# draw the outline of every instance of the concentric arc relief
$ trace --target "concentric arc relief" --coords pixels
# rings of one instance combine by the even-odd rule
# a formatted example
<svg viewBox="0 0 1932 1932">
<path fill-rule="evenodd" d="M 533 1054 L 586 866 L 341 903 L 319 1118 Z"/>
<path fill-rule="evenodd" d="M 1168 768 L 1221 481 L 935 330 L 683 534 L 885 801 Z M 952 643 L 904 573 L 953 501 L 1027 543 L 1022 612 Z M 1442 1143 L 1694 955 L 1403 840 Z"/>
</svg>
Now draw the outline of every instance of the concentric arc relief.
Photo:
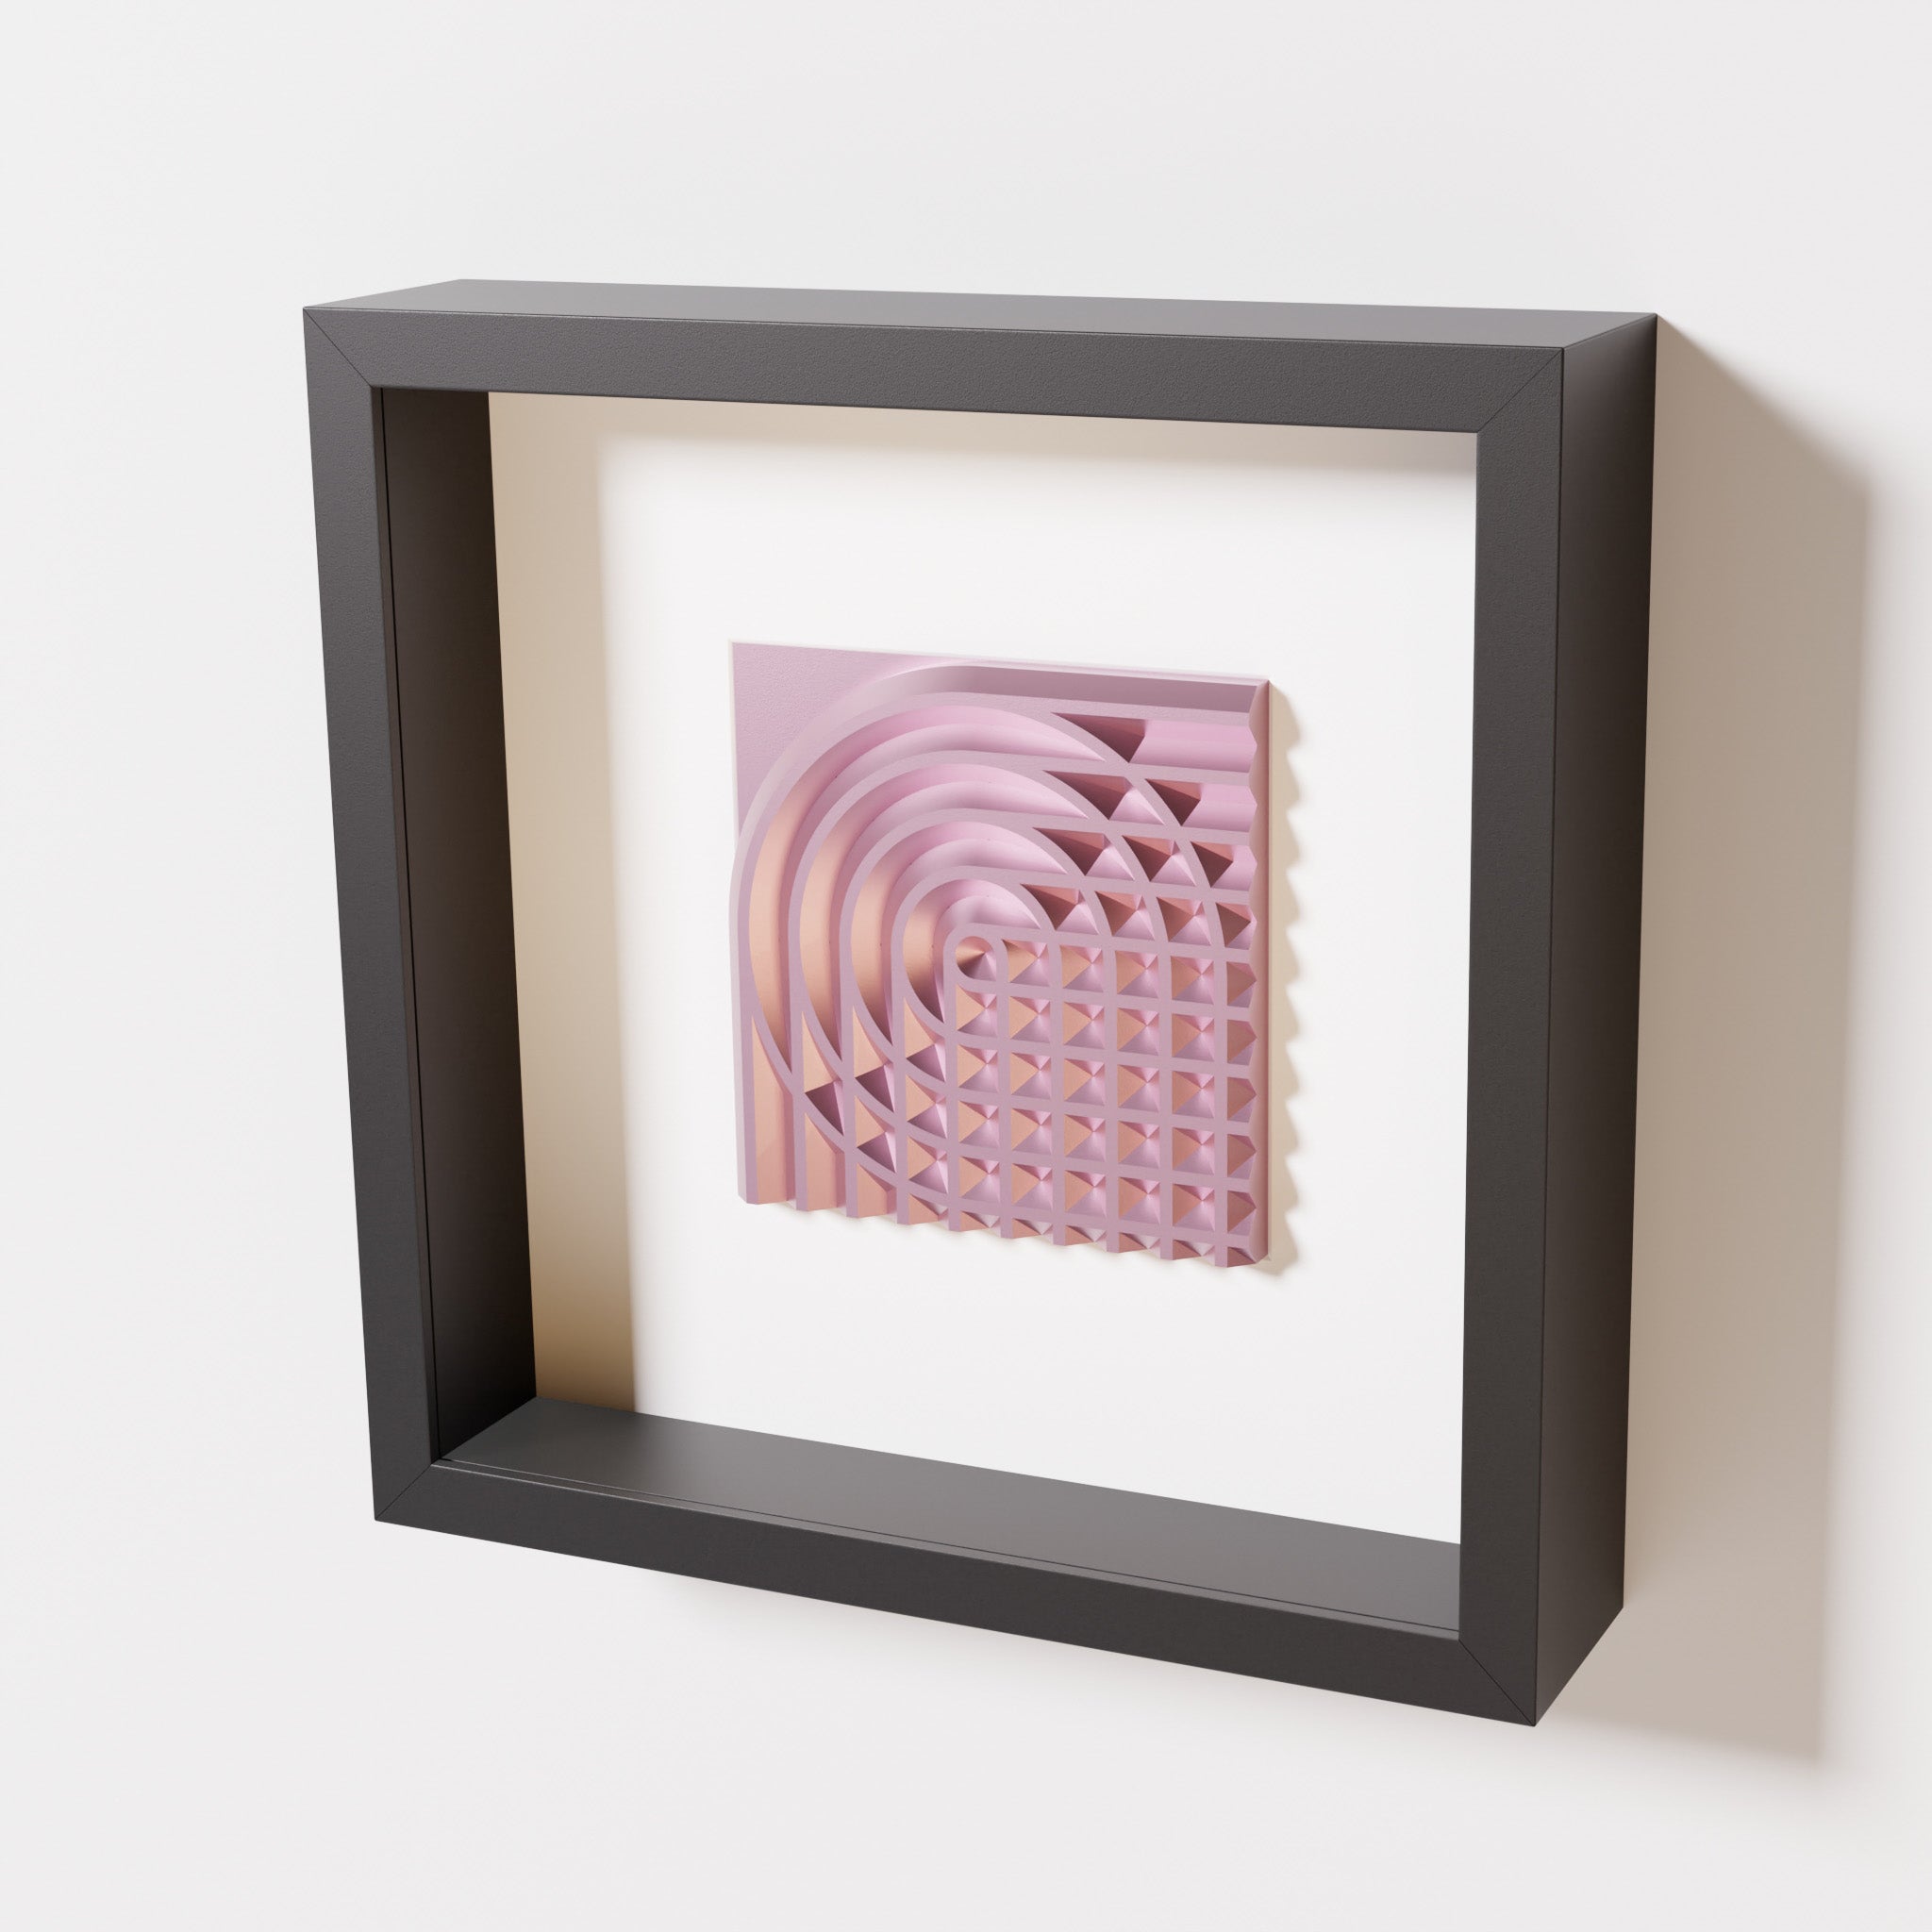
<svg viewBox="0 0 1932 1932">
<path fill-rule="evenodd" d="M 740 643 L 733 663 L 741 834 L 732 888 L 741 1193 L 750 1201 L 1238 1266 L 1263 1259 L 1267 1051 L 1267 683 L 1257 680 L 1068 669 Z"/>
</svg>

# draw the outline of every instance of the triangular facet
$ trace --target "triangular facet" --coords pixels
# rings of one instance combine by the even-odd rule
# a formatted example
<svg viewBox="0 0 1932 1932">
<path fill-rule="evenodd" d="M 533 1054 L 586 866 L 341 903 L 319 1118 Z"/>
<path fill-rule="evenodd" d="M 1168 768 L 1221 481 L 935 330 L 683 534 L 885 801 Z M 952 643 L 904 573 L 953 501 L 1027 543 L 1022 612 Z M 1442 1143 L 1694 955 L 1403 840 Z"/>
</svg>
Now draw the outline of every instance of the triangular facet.
<svg viewBox="0 0 1932 1932">
<path fill-rule="evenodd" d="M 829 1081 L 823 1085 L 808 1090 L 806 1098 L 835 1129 L 842 1131 L 844 1125 L 842 1095 L 838 1083 Z"/>
<path fill-rule="evenodd" d="M 961 1091 L 977 1094 L 997 1091 L 997 1079 L 991 1056 L 962 1046 L 958 1050 L 958 1078 Z"/>
<path fill-rule="evenodd" d="M 1065 1186 L 1066 1211 L 1071 1212 L 1090 1200 L 1099 1191 L 1103 1179 L 1098 1174 L 1071 1172 L 1066 1175 Z"/>
<path fill-rule="evenodd" d="M 1201 918 L 1203 908 L 1196 901 L 1161 898 L 1158 903 L 1163 926 L 1169 939 L 1206 942 L 1209 937 Z"/>
<path fill-rule="evenodd" d="M 1148 724 L 1142 719 L 1121 717 L 1100 718 L 1062 714 L 1068 723 L 1090 733 L 1124 762 L 1131 761 L 1145 737 Z"/>
<path fill-rule="evenodd" d="M 1039 904 L 1055 928 L 1062 927 L 1079 904 L 1078 894 L 1071 890 L 1034 885 L 1026 889 Z"/>
<path fill-rule="evenodd" d="M 1129 837 L 1126 842 L 1150 880 L 1160 878 L 1177 860 L 1178 848 L 1173 841 L 1141 837 Z"/>
<path fill-rule="evenodd" d="M 1083 873 L 1091 870 L 1108 846 L 1108 841 L 1102 834 L 1073 831 L 1048 830 L 1045 834 L 1049 841 L 1065 853 Z"/>
<path fill-rule="evenodd" d="M 1205 875 L 1210 885 L 1217 884 L 1233 863 L 1233 850 L 1226 846 L 1205 843 L 1195 843 L 1194 850 Z"/>
<path fill-rule="evenodd" d="M 1061 1063 L 1062 1097 L 1071 1102 L 1086 1100 L 1095 1104 L 1102 1100 L 1099 1064 L 1069 1060 Z"/>
<path fill-rule="evenodd" d="M 1063 1041 L 1068 1046 L 1097 1047 L 1104 1043 L 1099 1023 L 1101 1009 L 1097 1007 L 1071 1003 L 1063 1007 L 1061 1018 Z"/>
<path fill-rule="evenodd" d="M 1044 1001 L 1016 999 L 1009 1000 L 1008 1023 L 1010 1037 L 1017 1041 L 1031 1043 L 1047 1043 L 1051 1038 L 1048 1008 Z"/>
<path fill-rule="evenodd" d="M 799 1070 L 803 1085 L 808 1090 L 824 1085 L 833 1079 L 832 1071 L 808 1029 L 801 1042 L 799 1064 Z"/>
<path fill-rule="evenodd" d="M 1209 1118 L 1213 1112 L 1213 1082 L 1210 1077 L 1175 1072 L 1173 1078 L 1174 1109 L 1176 1113 L 1194 1118 Z"/>
<path fill-rule="evenodd" d="M 1046 1058 L 1017 1054 L 1013 1059 L 1011 1074 L 1013 1098 L 1036 1100 L 1050 1100 L 1052 1096 Z"/>
<path fill-rule="evenodd" d="M 1174 958 L 1172 968 L 1173 993 L 1175 998 L 1195 1003 L 1211 1003 L 1213 996 L 1211 961 L 1195 955 L 1182 954 Z"/>
<path fill-rule="evenodd" d="M 1053 775 L 1068 786 L 1106 816 L 1112 817 L 1130 789 L 1127 779 L 1099 774 L 1057 773 Z"/>
<path fill-rule="evenodd" d="M 1014 1169 L 1012 1206 L 1016 1210 L 1027 1207 L 1037 1211 L 1050 1202 L 1051 1177 L 1046 1170 L 1019 1166 Z"/>
<path fill-rule="evenodd" d="M 1174 1221 L 1176 1226 L 1211 1230 L 1213 1225 L 1213 1206 L 1211 1193 L 1207 1190 L 1177 1186 L 1172 1190 Z"/>
<path fill-rule="evenodd" d="M 1084 948 L 1065 947 L 1060 950 L 1059 971 L 1063 988 L 1069 991 L 1099 991 L 1103 984 L 1099 971 L 1101 956 L 1098 952 Z"/>
<path fill-rule="evenodd" d="M 1008 982 L 1015 985 L 1045 985 L 1047 981 L 1042 957 L 1044 949 L 1040 945 L 1020 941 L 1007 941 L 1006 946 L 1006 966 Z"/>
<path fill-rule="evenodd" d="M 1176 1015 L 1172 1022 L 1174 1051 L 1176 1057 L 1210 1060 L 1214 1056 L 1214 1028 L 1212 1021 Z"/>
<path fill-rule="evenodd" d="M 1151 788 L 1173 813 L 1177 822 L 1184 824 L 1200 804 L 1203 790 L 1200 785 L 1166 780 L 1149 780 Z"/>
</svg>

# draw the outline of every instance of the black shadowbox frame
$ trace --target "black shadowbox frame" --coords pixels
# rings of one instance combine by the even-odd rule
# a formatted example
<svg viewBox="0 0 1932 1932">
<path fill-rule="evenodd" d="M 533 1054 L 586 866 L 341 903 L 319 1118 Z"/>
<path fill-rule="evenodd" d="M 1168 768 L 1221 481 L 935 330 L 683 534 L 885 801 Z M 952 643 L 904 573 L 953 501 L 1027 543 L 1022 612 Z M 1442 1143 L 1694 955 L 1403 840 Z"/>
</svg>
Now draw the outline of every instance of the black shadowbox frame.
<svg viewBox="0 0 1932 1932">
<path fill-rule="evenodd" d="M 375 1507 L 382 1520 L 1519 1722 L 1536 1722 L 1617 1612 L 1622 1578 L 1655 332 L 1653 316 L 458 282 L 309 308 L 306 327 Z M 488 405 L 491 391 L 1473 432 L 1478 437 L 1461 1541 L 1450 1544 L 574 1405 L 535 1395 Z"/>
</svg>

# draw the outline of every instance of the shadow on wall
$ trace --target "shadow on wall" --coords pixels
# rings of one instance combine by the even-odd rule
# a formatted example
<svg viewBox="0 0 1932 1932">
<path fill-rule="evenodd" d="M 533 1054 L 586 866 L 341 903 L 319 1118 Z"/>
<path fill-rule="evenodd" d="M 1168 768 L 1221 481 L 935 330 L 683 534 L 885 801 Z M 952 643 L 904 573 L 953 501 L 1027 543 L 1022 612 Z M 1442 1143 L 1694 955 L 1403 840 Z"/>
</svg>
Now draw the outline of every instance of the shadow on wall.
<svg viewBox="0 0 1932 1932">
<path fill-rule="evenodd" d="M 1557 1705 L 1557 1722 L 1614 1722 L 1803 1757 L 1821 1755 L 1824 1727 L 1828 1519 L 1854 824 L 1867 518 L 1861 483 L 1680 334 L 1664 327 L 1659 351 L 1635 1253 L 1627 1607 Z"/>
</svg>

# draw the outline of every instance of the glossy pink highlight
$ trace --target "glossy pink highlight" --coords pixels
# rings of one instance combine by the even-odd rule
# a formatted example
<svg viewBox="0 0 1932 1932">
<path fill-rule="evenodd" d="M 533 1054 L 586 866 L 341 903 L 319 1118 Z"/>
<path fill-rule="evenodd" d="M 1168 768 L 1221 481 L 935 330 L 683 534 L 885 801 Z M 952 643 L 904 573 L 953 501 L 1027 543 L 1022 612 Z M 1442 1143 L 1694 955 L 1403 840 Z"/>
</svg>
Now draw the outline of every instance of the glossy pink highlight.
<svg viewBox="0 0 1932 1932">
<path fill-rule="evenodd" d="M 741 643 L 733 648 L 741 835 L 733 881 L 733 958 L 738 1011 L 741 1190 L 746 1199 L 1077 1243 L 1239 1266 L 1262 1259 L 1267 1218 L 1267 684 Z"/>
</svg>

